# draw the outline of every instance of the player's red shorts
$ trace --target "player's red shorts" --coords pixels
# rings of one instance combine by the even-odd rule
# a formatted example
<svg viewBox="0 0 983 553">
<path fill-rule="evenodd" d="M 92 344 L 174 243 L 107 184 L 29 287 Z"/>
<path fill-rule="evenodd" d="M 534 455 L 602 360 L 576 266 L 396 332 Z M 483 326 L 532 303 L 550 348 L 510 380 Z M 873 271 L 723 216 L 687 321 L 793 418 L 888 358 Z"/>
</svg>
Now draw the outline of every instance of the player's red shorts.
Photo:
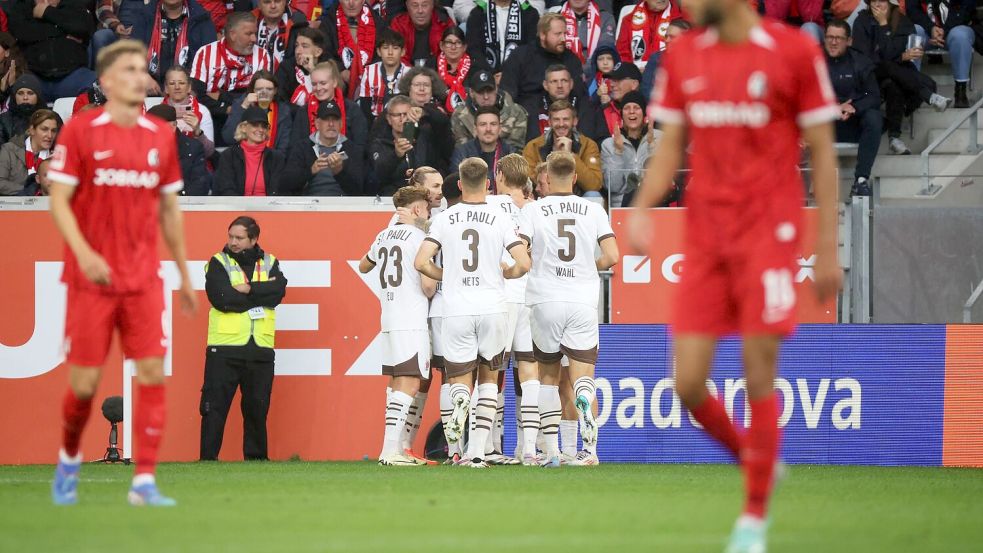
<svg viewBox="0 0 983 553">
<path fill-rule="evenodd" d="M 796 297 L 794 285 L 802 220 L 802 202 L 798 197 L 755 197 L 740 205 L 725 203 L 691 203 L 687 211 L 684 256 L 679 290 L 674 304 L 674 333 L 722 335 L 736 332 L 746 335 L 789 335 L 795 328 Z"/>
<path fill-rule="evenodd" d="M 164 329 L 164 297 L 162 280 L 157 279 L 155 283 L 140 292 L 117 294 L 73 286 L 68 287 L 65 333 L 66 337 L 65 346 L 68 364 L 86 367 L 101 367 L 105 361 L 111 344 L 114 329 L 119 330 L 124 355 L 128 359 L 139 359 L 165 356 L 168 341 Z"/>
</svg>

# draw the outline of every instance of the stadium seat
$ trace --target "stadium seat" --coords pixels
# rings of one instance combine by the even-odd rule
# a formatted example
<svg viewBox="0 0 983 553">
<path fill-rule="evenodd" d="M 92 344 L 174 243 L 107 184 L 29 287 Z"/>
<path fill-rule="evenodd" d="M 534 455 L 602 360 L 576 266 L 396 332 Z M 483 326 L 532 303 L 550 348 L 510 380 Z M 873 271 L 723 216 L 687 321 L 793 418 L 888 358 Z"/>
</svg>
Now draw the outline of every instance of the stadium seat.
<svg viewBox="0 0 983 553">
<path fill-rule="evenodd" d="M 61 117 L 63 122 L 67 122 L 72 116 L 72 111 L 76 97 L 65 97 L 55 100 L 52 109 Z"/>
</svg>

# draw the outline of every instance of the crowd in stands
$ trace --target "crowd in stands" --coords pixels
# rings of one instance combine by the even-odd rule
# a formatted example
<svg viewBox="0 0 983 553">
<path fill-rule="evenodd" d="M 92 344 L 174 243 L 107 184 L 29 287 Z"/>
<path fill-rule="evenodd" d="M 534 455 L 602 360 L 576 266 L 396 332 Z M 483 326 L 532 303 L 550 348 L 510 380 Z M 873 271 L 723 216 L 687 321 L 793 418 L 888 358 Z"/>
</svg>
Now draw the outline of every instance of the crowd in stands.
<svg viewBox="0 0 983 553">
<path fill-rule="evenodd" d="M 448 174 L 467 156 L 486 159 L 493 188 L 496 162 L 509 153 L 521 153 L 534 169 L 529 178 L 539 186 L 538 166 L 552 150 L 570 151 L 576 157 L 579 193 L 605 196 L 612 207 L 627 205 L 659 141 L 660 131 L 647 119 L 646 109 L 660 57 L 676 38 L 691 29 L 679 0 L 63 0 L 0 0 L 0 195 L 43 195 L 47 187 L 44 165 L 63 120 L 47 108 L 60 98 L 74 98 L 73 114 L 105 102 L 92 68 L 99 49 L 119 39 L 137 39 L 148 46 L 148 95 L 163 98 L 150 112 L 175 126 L 187 195 L 390 196 L 418 166 Z M 832 0 L 830 21 L 821 0 L 759 0 L 758 12 L 795 23 L 824 46 L 842 115 L 836 126 L 838 141 L 859 144 L 854 194 L 869 194 L 870 175 L 883 131 L 888 133 L 890 153 L 910 154 L 901 132 L 903 118 L 922 105 L 967 107 L 972 58 L 983 32 L 976 20 L 974 0 Z M 920 70 L 927 53 L 946 50 L 955 83 L 953 99 L 939 95 L 935 82 Z"/>
</svg>

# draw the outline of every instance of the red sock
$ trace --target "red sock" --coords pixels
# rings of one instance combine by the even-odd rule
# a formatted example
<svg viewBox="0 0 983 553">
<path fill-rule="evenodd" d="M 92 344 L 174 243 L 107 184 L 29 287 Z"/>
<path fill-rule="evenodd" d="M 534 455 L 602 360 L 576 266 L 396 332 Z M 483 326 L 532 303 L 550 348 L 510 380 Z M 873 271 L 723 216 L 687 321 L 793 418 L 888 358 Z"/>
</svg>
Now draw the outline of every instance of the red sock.
<svg viewBox="0 0 983 553">
<path fill-rule="evenodd" d="M 74 392 L 69 387 L 63 399 L 63 435 L 62 444 L 66 454 L 74 458 L 78 453 L 82 432 L 91 412 L 92 398 L 78 399 Z"/>
<path fill-rule="evenodd" d="M 778 454 L 780 439 L 780 431 L 777 424 L 778 418 L 777 396 L 773 393 L 765 397 L 749 401 L 751 412 L 751 425 L 745 441 L 742 462 L 745 474 L 747 499 L 744 513 L 765 519 L 767 504 L 771 490 L 775 462 Z"/>
<path fill-rule="evenodd" d="M 136 411 L 134 419 L 135 441 L 135 474 L 154 474 L 166 416 L 165 389 L 163 384 L 157 385 L 138 385 Z"/>
<path fill-rule="evenodd" d="M 730 420 L 722 403 L 715 396 L 710 395 L 698 406 L 690 410 L 694 418 L 704 427 L 705 431 L 727 448 L 737 460 L 740 456 L 740 440 L 736 428 Z"/>
</svg>

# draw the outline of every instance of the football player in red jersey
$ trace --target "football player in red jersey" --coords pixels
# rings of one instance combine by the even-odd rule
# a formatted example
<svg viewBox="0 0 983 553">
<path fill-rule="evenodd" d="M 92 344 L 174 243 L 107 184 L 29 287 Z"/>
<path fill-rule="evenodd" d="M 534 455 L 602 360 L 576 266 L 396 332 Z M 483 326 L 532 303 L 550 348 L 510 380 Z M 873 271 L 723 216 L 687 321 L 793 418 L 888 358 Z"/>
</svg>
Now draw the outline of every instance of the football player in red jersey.
<svg viewBox="0 0 983 553">
<path fill-rule="evenodd" d="M 761 19 L 745 0 L 683 0 L 684 8 L 702 28 L 677 39 L 661 60 L 649 115 L 661 124 L 663 135 L 646 178 L 636 197 L 635 206 L 643 209 L 657 204 L 668 191 L 687 149 L 692 173 L 686 193 L 687 213 L 684 268 L 675 301 L 676 392 L 697 421 L 741 462 L 746 484 L 746 502 L 727 548 L 728 552 L 766 551 L 767 507 L 779 451 L 778 408 L 773 387 L 780 341 L 794 329 L 795 295 L 794 284 L 804 189 L 797 165 L 803 140 L 811 151 L 815 197 L 820 210 L 814 289 L 821 300 L 836 295 L 843 277 L 837 259 L 836 165 L 831 122 L 839 115 L 821 50 L 798 30 L 774 21 Z M 718 399 L 710 395 L 706 386 L 719 336 L 735 332 L 743 336 L 743 358 L 751 416 L 750 430 L 741 436 Z M 628 224 L 635 249 L 646 253 L 652 236 L 646 211 L 636 208 Z"/>
<path fill-rule="evenodd" d="M 187 270 L 182 218 L 176 195 L 183 187 L 173 131 L 167 123 L 142 114 L 147 78 L 147 52 L 143 43 L 123 39 L 99 52 L 96 71 L 107 100 L 105 106 L 78 114 L 64 126 L 50 164 L 51 210 L 54 221 L 66 244 L 63 278 L 68 290 L 65 347 L 71 385 L 63 400 L 63 440 L 51 493 L 55 504 L 77 504 L 77 488 L 81 459 L 79 443 L 115 329 L 119 332 L 125 357 L 134 360 L 137 368 L 137 396 L 134 420 L 135 452 L 135 474 L 128 498 L 132 505 L 170 506 L 176 502 L 158 492 L 154 475 L 165 419 L 164 372 L 163 361 L 167 345 L 167 331 L 164 327 L 165 299 L 158 250 L 158 226 L 181 274 L 180 302 L 187 315 L 195 312 L 196 299 Z"/>
</svg>

